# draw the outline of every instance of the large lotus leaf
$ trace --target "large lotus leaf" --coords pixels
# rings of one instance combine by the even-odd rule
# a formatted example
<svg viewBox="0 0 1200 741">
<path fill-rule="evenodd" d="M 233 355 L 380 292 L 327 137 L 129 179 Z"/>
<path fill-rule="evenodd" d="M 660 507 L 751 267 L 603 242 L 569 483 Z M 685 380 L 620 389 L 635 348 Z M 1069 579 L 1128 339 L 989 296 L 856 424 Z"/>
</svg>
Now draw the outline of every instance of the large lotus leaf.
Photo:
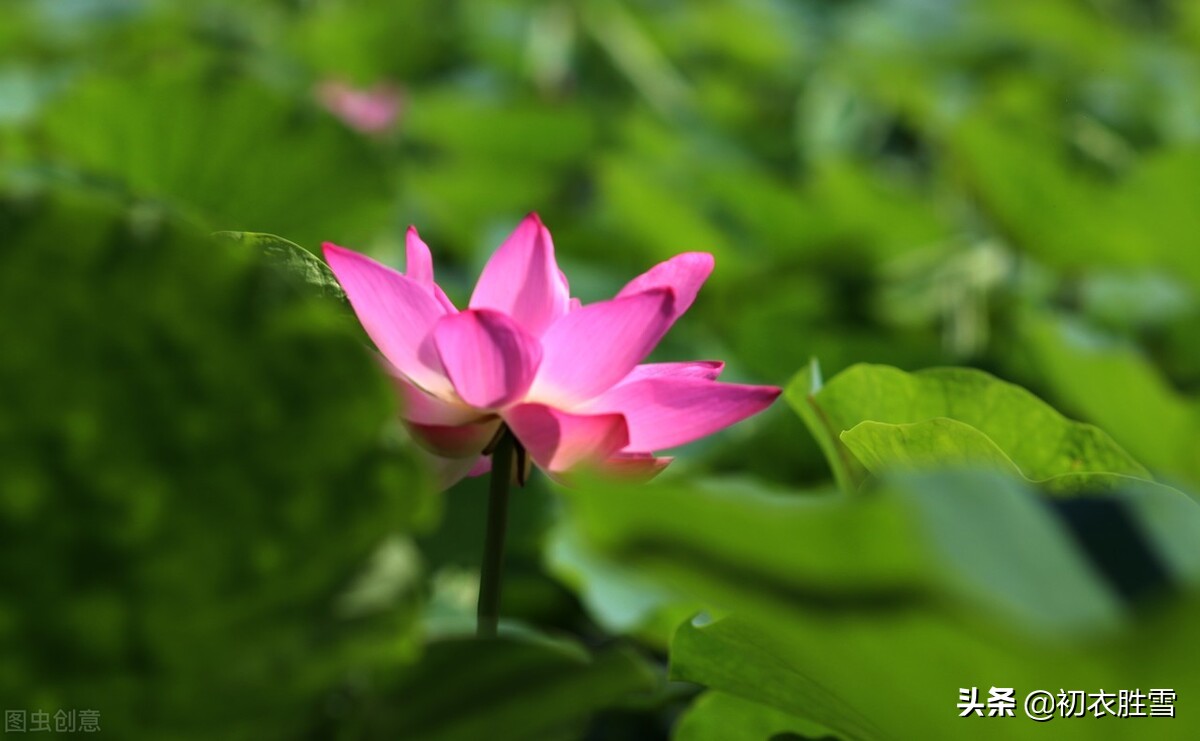
<svg viewBox="0 0 1200 741">
<path fill-rule="evenodd" d="M 841 434 L 840 440 L 871 473 L 878 475 L 894 470 L 918 470 L 960 466 L 975 467 L 1001 471 L 1037 484 L 1045 491 L 1062 494 L 1107 491 L 1136 485 L 1141 491 L 1151 487 L 1168 488 L 1128 474 L 1089 471 L 1061 473 L 1039 480 L 1027 477 L 993 441 L 974 427 L 952 419 L 939 418 L 908 424 L 888 424 L 866 421 Z"/>
<path fill-rule="evenodd" d="M 748 611 L 785 620 L 793 609 L 822 609 L 834 612 L 889 605 L 921 604 L 934 598 L 976 614 L 1007 620 L 1024 630 L 1070 637 L 1115 629 L 1125 613 L 1120 598 L 1155 586 L 1159 577 L 1173 583 L 1196 583 L 1200 561 L 1188 544 L 1200 535 L 1200 510 L 1192 500 L 1171 489 L 1131 479 L 1136 488 L 1100 493 L 1082 500 L 1062 500 L 1053 507 L 1084 507 L 1061 514 L 1017 480 L 988 472 L 946 472 L 857 497 L 828 494 L 791 496 L 720 485 L 661 485 L 638 489 L 603 484 L 570 493 L 572 521 L 595 558 L 605 559 L 620 569 L 636 569 L 641 583 L 656 584 L 668 594 L 690 598 L 718 611 Z M 1078 540 L 1075 518 L 1096 513 L 1098 536 L 1109 537 L 1104 521 L 1116 521 L 1109 545 Z M 1124 535 L 1145 533 L 1144 550 L 1128 552 L 1125 563 L 1093 563 L 1101 555 L 1121 552 Z M 1111 567 L 1121 567 L 1112 580 L 1097 573 Z M 1135 555 L 1147 553 L 1144 574 Z"/>
<path fill-rule="evenodd" d="M 677 741 L 762 741 L 766 739 L 822 739 L 832 736 L 827 729 L 817 724 L 773 707 L 734 695 L 715 691 L 708 691 L 701 695 L 680 718 L 675 728 L 673 738 Z"/>
<path fill-rule="evenodd" d="M 843 488 L 852 487 L 862 478 L 864 468 L 879 468 L 891 462 L 934 464 L 982 464 L 1002 467 L 1039 481 L 1062 475 L 1092 473 L 1148 477 L 1147 471 L 1103 431 L 1091 425 L 1070 421 L 1028 391 L 978 370 L 965 368 L 938 368 L 910 373 L 886 366 L 860 364 L 847 369 L 822 386 L 815 365 L 800 373 L 788 387 L 787 396 L 822 445 Z"/>
<path fill-rule="evenodd" d="M 986 738 L 1010 737 L 1012 727 L 957 718 L 958 688 L 1015 687 L 1021 698 L 1031 690 L 1174 688 L 1181 694 L 1200 690 L 1195 651 L 1186 637 L 1195 618 L 1196 558 L 1192 544 L 1200 534 L 1200 511 L 1191 500 L 1163 487 L 1064 500 L 1048 500 L 1012 477 L 959 471 L 904 477 L 864 496 L 787 496 L 708 486 L 595 487 L 571 493 L 571 514 L 598 553 L 672 589 L 696 596 L 724 618 L 682 625 L 671 647 L 672 675 L 775 710 L 745 719 L 801 735 L 815 724 L 845 738 L 896 739 L 935 733 L 947 736 L 971 722 L 970 733 Z M 1054 738 L 1134 738 L 1145 729 L 1109 723 L 1061 721 Z M 1168 738 L 1186 738 L 1189 730 L 1163 726 Z M 729 738 L 738 738 L 740 717 L 733 716 Z"/>
<path fill-rule="evenodd" d="M 850 615 L 813 612 L 770 626 L 732 617 L 704 627 L 684 626 L 677 633 L 671 651 L 673 677 L 696 682 L 795 717 L 792 729 L 827 726 L 837 738 L 895 740 L 923 737 L 1000 739 L 1021 738 L 1086 739 L 1192 738 L 1196 729 L 1183 719 L 1182 698 L 1200 690 L 1195 664 L 1198 656 L 1194 642 L 1187 639 L 1197 615 L 1198 605 L 1192 601 L 1133 625 L 1122 635 L 1081 647 L 1029 642 L 997 630 L 970 626 L 933 610 L 865 611 Z M 1110 693 L 1112 711 L 1104 717 L 1056 717 L 1040 724 L 1024 715 L 1024 701 L 1029 692 L 1041 690 L 1055 696 L 1063 689 Z M 1177 718 L 1115 717 L 1117 690 L 1140 690 L 1144 703 L 1148 690 L 1169 688 L 1176 692 Z M 1013 688 L 1017 702 L 1013 717 L 959 717 L 960 689 L 975 688 L 985 703 L 992 687 Z M 788 728 L 777 716 L 774 724 Z"/>
<path fill-rule="evenodd" d="M 418 664 L 381 679 L 378 699 L 360 710 L 366 739 L 420 738 L 424 741 L 472 741 L 483 738 L 502 738 L 514 741 L 536 741 L 579 738 L 591 715 L 637 694 L 648 695 L 661 684 L 661 673 L 629 647 L 612 647 L 592 654 L 576 643 L 502 632 L 500 638 L 444 637 L 430 642 Z"/>
</svg>

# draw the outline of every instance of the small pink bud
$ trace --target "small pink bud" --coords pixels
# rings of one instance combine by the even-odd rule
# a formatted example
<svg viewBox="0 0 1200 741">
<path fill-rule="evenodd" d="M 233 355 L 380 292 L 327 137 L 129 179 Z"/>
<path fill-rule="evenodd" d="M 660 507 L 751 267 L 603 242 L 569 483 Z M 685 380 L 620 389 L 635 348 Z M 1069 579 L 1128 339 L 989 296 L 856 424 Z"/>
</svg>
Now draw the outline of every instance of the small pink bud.
<svg viewBox="0 0 1200 741">
<path fill-rule="evenodd" d="M 380 83 L 368 88 L 356 88 L 341 80 L 326 80 L 316 87 L 316 97 L 321 105 L 351 128 L 366 134 L 376 134 L 391 128 L 398 118 L 402 104 L 402 94 L 398 88 L 388 83 Z"/>
</svg>

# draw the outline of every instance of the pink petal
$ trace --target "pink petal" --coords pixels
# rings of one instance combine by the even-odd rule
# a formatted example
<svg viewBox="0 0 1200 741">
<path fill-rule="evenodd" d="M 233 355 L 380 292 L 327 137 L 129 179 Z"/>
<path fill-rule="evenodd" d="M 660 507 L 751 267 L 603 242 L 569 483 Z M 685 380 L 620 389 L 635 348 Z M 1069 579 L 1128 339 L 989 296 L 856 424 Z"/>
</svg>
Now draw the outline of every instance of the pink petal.
<svg viewBox="0 0 1200 741">
<path fill-rule="evenodd" d="M 503 415 L 507 424 L 538 465 L 547 471 L 558 472 L 567 470 L 583 463 L 596 463 L 612 455 L 628 444 L 628 432 L 625 420 L 620 414 L 582 415 L 569 413 L 541 404 L 523 404 L 505 411 Z"/>
<path fill-rule="evenodd" d="M 447 400 L 428 393 L 414 385 L 387 363 L 386 368 L 401 400 L 401 415 L 407 421 L 425 425 L 454 426 L 477 421 L 482 417 L 480 410 L 468 406 L 457 400 Z"/>
<path fill-rule="evenodd" d="M 635 294 L 649 289 L 666 287 L 672 289 L 676 295 L 672 321 L 685 313 L 692 304 L 700 288 L 712 272 L 715 260 L 711 254 L 698 252 L 690 252 L 678 255 L 655 266 L 626 285 L 616 296 L 621 297 Z"/>
<path fill-rule="evenodd" d="M 569 293 L 565 278 L 557 266 L 550 234 L 535 214 L 529 214 L 493 255 L 483 270 L 469 303 L 471 309 L 490 308 L 509 315 L 534 336 L 539 336 L 558 318 L 568 312 Z"/>
<path fill-rule="evenodd" d="M 433 329 L 433 338 L 439 358 L 458 395 L 468 404 L 480 409 L 500 408 L 524 396 L 532 381 L 542 358 L 542 348 L 538 341 L 507 316 L 495 310 L 480 309 L 444 316 Z"/>
<path fill-rule="evenodd" d="M 621 479 L 639 482 L 647 481 L 655 477 L 673 461 L 673 457 L 657 457 L 647 453 L 619 453 L 603 461 L 602 469 L 608 474 Z"/>
<path fill-rule="evenodd" d="M 620 383 L 624 384 L 655 377 L 678 378 L 701 378 L 709 380 L 716 380 L 724 368 L 724 363 L 720 361 L 690 361 L 686 362 L 673 362 L 644 364 L 636 366 Z"/>
<path fill-rule="evenodd" d="M 765 409 L 777 398 L 781 390 L 775 387 L 728 384 L 696 378 L 672 378 L 658 377 L 619 385 L 583 407 L 588 413 L 621 413 L 626 417 L 630 433 L 629 451 L 659 450 L 684 444 L 717 431 Z"/>
<path fill-rule="evenodd" d="M 437 394 L 449 391 L 450 385 L 444 376 L 440 362 L 427 340 L 434 325 L 447 311 L 428 290 L 412 279 L 365 256 L 327 242 L 323 245 L 324 257 L 345 291 L 360 322 L 379 350 L 396 369 L 422 388 Z"/>
<path fill-rule="evenodd" d="M 426 243 L 421 239 L 415 226 L 410 225 L 406 233 L 406 275 L 427 288 L 450 314 L 458 311 L 442 289 L 435 283 L 432 259 L 431 253 Z"/>
<path fill-rule="evenodd" d="M 626 297 L 587 305 L 562 317 L 550 327 L 542 338 L 544 354 L 539 372 L 528 397 L 565 406 L 595 397 L 610 388 L 628 374 L 654 348 L 670 326 L 672 315 L 673 295 L 670 289 L 654 289 Z"/>
<path fill-rule="evenodd" d="M 670 457 L 657 457 L 647 453 L 617 453 L 596 464 L 596 470 L 602 477 L 627 483 L 643 483 L 652 479 L 668 466 L 674 459 Z M 563 471 L 561 472 L 548 472 L 551 478 L 561 484 L 574 487 L 578 482 L 575 475 L 576 471 Z"/>
<path fill-rule="evenodd" d="M 499 425 L 499 419 L 493 418 L 483 422 L 453 426 L 426 425 L 408 422 L 407 426 L 414 440 L 431 453 L 444 458 L 477 458 L 495 435 Z"/>
<path fill-rule="evenodd" d="M 481 475 L 477 472 L 484 463 L 490 471 L 490 458 L 481 457 L 477 458 L 446 458 L 434 455 L 420 448 L 415 448 L 416 454 L 432 472 L 439 491 L 444 491 L 467 476 Z"/>
<path fill-rule="evenodd" d="M 317 88 L 317 97 L 324 107 L 349 126 L 364 133 L 377 133 L 390 127 L 396 119 L 400 108 L 400 92 L 390 85 L 382 84 L 370 89 L 356 89 L 340 81 L 326 81 Z"/>
<path fill-rule="evenodd" d="M 427 245 L 420 237 L 416 227 L 410 225 L 406 233 L 406 275 L 422 285 L 430 286 L 434 285 L 434 278 L 432 258 L 431 252 Z"/>
</svg>

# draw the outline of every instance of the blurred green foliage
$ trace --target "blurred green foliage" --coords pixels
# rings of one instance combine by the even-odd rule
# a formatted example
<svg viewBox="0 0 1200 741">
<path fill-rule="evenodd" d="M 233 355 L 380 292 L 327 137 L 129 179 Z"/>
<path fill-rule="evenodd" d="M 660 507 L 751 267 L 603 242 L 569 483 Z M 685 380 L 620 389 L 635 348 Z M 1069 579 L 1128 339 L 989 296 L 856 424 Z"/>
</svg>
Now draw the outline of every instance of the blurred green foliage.
<svg viewBox="0 0 1200 741">
<path fill-rule="evenodd" d="M 104 730 L 123 738 L 365 738 L 454 737 L 501 724 L 519 738 L 762 738 L 771 735 L 907 738 L 944 727 L 960 685 L 1136 685 L 1142 671 L 1179 682 L 1181 717 L 1198 690 L 1185 631 L 1195 613 L 1195 492 L 1200 485 L 1200 211 L 1200 5 L 1184 0 L 700 0 L 456 3 L 433 0 L 7 0 L 0 26 L 0 703 L 11 709 L 98 708 Z M 440 282 L 461 302 L 489 252 L 526 211 L 537 209 L 551 229 L 575 295 L 606 298 L 650 264 L 686 249 L 712 251 L 718 268 L 657 359 L 723 358 L 727 379 L 788 385 L 792 402 L 683 451 L 658 485 L 631 493 L 599 486 L 563 499 L 540 480 L 514 498 L 502 643 L 478 643 L 438 632 L 470 621 L 485 496 L 477 479 L 435 499 L 395 430 L 393 401 L 347 312 L 279 267 L 280 256 L 320 283 L 324 275 L 312 255 L 325 239 L 401 264 L 404 227 L 414 222 L 433 249 Z M 1057 508 L 1102 501 L 1137 535 L 1110 541 L 1111 554 L 1150 550 L 1157 567 L 1112 579 Z M 317 91 L 325 81 L 399 89 L 399 117 L 385 132 L 362 134 L 324 108 Z M 929 470 L 980 463 L 1010 478 Z M 654 679 L 664 658 L 675 675 L 711 689 Z M 1093 725 L 1048 724 L 1045 733 L 1091 734 Z M 1157 572 L 1171 587 L 1131 599 Z M 521 623 L 574 638 L 535 641 Z M 458 685 L 454 666 L 492 668 Z M 239 241 L 207 239 L 213 231 L 253 233 Z M 980 369 L 911 373 L 952 364 Z M 686 623 L 701 609 L 717 622 Z"/>
<path fill-rule="evenodd" d="M 302 731 L 319 713 L 317 701 L 343 681 L 346 671 L 414 651 L 415 602 L 345 603 L 341 597 L 385 535 L 429 523 L 434 502 L 417 464 L 384 437 L 395 402 L 344 316 L 247 252 L 223 248 L 168 220 L 134 222 L 106 197 L 69 192 L 0 200 L 5 239 L 0 284 L 5 361 L 0 367 L 0 467 L 4 472 L 0 504 L 3 579 L 0 690 L 9 709 L 95 709 L 112 732 L 156 738 L 251 738 Z M 419 591 L 415 570 L 393 588 L 412 595 Z"/>
<path fill-rule="evenodd" d="M 701 598 L 714 610 L 677 628 L 670 646 L 672 676 L 704 684 L 721 694 L 706 696 L 680 725 L 680 738 L 694 738 L 761 739 L 764 730 L 846 738 L 976 737 L 1141 738 L 1149 731 L 1130 720 L 1069 718 L 1043 725 L 961 720 L 952 703 L 959 687 L 1016 687 L 1019 699 L 1034 689 L 1172 687 L 1183 697 L 1200 689 L 1190 631 L 1195 619 L 1200 507 L 1181 495 L 1158 491 L 1068 500 L 1069 507 L 1051 507 L 1021 483 L 989 472 L 944 472 L 898 477 L 868 493 L 800 497 L 753 490 L 679 484 L 642 490 L 597 486 L 572 494 L 574 516 L 595 551 L 690 599 Z M 1179 723 L 1154 727 L 1155 738 L 1191 738 L 1196 726 L 1181 718 Z M 1103 538 L 1101 556 L 1081 547 L 1081 526 Z M 1142 555 L 1128 534 L 1137 531 L 1148 538 Z"/>
</svg>

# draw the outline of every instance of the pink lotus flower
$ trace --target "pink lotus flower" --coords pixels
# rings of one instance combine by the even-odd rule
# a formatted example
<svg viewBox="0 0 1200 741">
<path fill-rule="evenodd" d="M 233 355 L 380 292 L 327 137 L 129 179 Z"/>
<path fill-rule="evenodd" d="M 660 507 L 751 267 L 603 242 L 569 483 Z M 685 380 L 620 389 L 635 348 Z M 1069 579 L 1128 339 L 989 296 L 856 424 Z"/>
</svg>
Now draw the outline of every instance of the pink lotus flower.
<svg viewBox="0 0 1200 741">
<path fill-rule="evenodd" d="M 714 361 L 641 363 L 690 305 L 714 266 L 711 254 L 682 253 L 629 282 L 613 299 L 585 305 L 570 297 L 567 279 L 557 266 L 550 234 L 535 213 L 530 215 L 509 235 L 484 268 L 466 310 L 459 311 L 434 281 L 431 253 L 412 226 L 407 233 L 407 274 L 402 274 L 354 252 L 326 242 L 323 251 L 361 323 L 383 356 L 404 400 L 404 421 L 415 439 L 442 460 L 447 486 L 470 472 L 480 474 L 489 468 L 484 452 L 505 424 L 537 466 L 555 478 L 585 464 L 622 475 L 649 478 L 671 462 L 656 453 L 703 437 L 765 409 L 779 396 L 780 388 L 718 383 L 723 363 Z"/>
<path fill-rule="evenodd" d="M 388 130 L 397 119 L 401 106 L 401 96 L 399 90 L 385 82 L 368 89 L 360 89 L 338 80 L 327 80 L 317 86 L 316 97 L 324 107 L 348 126 L 363 133 L 373 134 Z"/>
</svg>

